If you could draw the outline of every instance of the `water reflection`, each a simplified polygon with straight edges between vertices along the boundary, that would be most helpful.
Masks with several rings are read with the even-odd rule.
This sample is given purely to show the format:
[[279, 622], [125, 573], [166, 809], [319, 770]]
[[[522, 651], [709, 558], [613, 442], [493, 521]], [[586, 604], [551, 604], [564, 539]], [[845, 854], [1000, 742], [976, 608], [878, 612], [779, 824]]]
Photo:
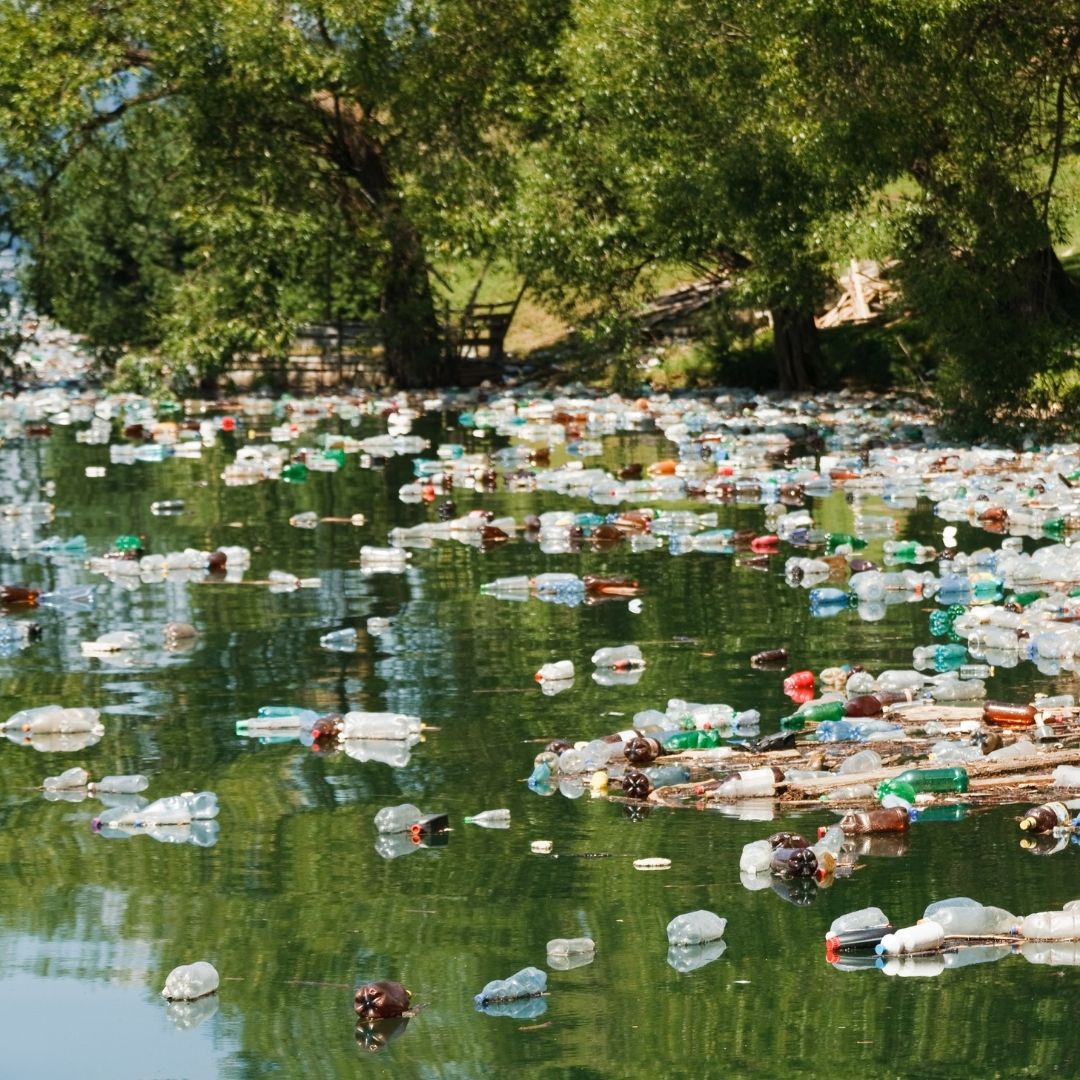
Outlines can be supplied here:
[[[224, 581], [95, 577], [95, 606], [40, 608], [41, 641], [0, 660], [0, 716], [52, 699], [102, 708], [108, 723], [100, 740], [44, 735], [33, 756], [0, 744], [0, 959], [0, 1008], [19, 1037], [4, 1046], [10, 1075], [350, 1075], [360, 1046], [395, 1046], [387, 1058], [406, 1075], [648, 1076], [686, 1069], [687, 1055], [721, 1054], [733, 1074], [754, 1076], [778, 1060], [793, 1077], [819, 1076], [823, 1059], [837, 1078], [893, 1073], [919, 1032], [920, 1069], [937, 1074], [1065, 1074], [1080, 1065], [1068, 1011], [1040, 1007], [1061, 995], [1053, 964], [1076, 962], [1073, 948], [1025, 943], [1027, 963], [976, 964], [926, 990], [917, 979], [839, 980], [816, 951], [833, 917], [871, 903], [913, 922], [933, 898], [966, 891], [973, 852], [990, 901], [1016, 911], [1059, 904], [1076, 893], [1071, 861], [1025, 857], [1009, 808], [911, 832], [904, 857], [873, 858], [830, 891], [808, 881], [778, 882], [784, 904], [748, 892], [775, 886], [770, 874], [737, 883], [739, 852], [765, 821], [808, 834], [833, 816], [824, 810], [797, 815], [773, 799], [710, 807], [708, 814], [583, 798], [536, 799], [521, 783], [538, 748], [554, 737], [589, 740], [630, 725], [632, 715], [678, 696], [761, 711], [764, 732], [791, 711], [779, 673], [751, 668], [748, 656], [783, 644], [801, 669], [858, 661], [874, 669], [910, 667], [912, 645], [929, 641], [923, 603], [890, 604], [876, 623], [851, 608], [812, 622], [805, 591], [787, 589], [773, 555], [768, 573], [742, 570], [725, 554], [618, 546], [545, 555], [536, 544], [511, 541], [485, 552], [454, 542], [414, 548], [405, 572], [363, 574], [359, 546], [385, 546], [390, 528], [434, 521], [433, 505], [397, 501], [412, 462], [393, 457], [376, 473], [354, 463], [289, 487], [271, 482], [233, 487], [220, 479], [233, 451], [208, 445], [200, 461], [177, 458], [108, 468], [90, 505], [84, 468], [108, 462], [102, 446], [76, 444], [67, 429], [42, 444], [0, 447], [0, 484], [55, 482], [59, 517], [33, 535], [85, 536], [87, 553], [105, 552], [122, 533], [143, 533], [152, 552], [246, 545], [254, 581], [281, 567], [323, 587], [280, 592]], [[105, 843], [85, 829], [86, 809], [57, 807], [34, 792], [44, 776], [68, 767], [72, 749], [93, 775], [147, 772], [156, 790], [217, 790], [226, 824], [211, 848], [183, 842]], [[263, 746], [235, 735], [235, 722], [269, 702], [289, 702], [321, 712], [382, 708], [417, 715], [442, 730], [417, 746], [390, 744], [316, 755], [298, 741]], [[504, 1025], [474, 1015], [470, 992], [491, 971], [533, 962], [580, 911], [599, 947], [594, 963], [552, 978], [550, 998], [526, 999]], [[480, 595], [483, 582], [550, 571], [640, 579], [645, 603], [499, 603]], [[432, 1006], [401, 1040], [406, 1023], [349, 1037], [338, 990], [362, 969], [392, 973]], [[572, 656], [581, 668], [598, 647], [638, 641], [649, 663], [641, 682], [607, 686], [582, 678], [556, 697], [539, 693], [531, 676], [546, 659]], [[406, 801], [448, 811], [454, 826], [478, 806], [508, 807], [510, 829], [376, 838], [370, 821], [377, 808]], [[177, 957], [209, 956], [222, 973], [222, 995], [177, 1024], [155, 992]], [[81, 557], [0, 549], [3, 577], [55, 590], [88, 584]], [[671, 966], [662, 928], [675, 913], [701, 906], [730, 919], [725, 940]], [[453, 491], [460, 508], [515, 515], [566, 507], [565, 495], [502, 489]], [[140, 634], [142, 669], [110, 669], [78, 647], [117, 627]], [[1052, 688], [1030, 663], [995, 673], [987, 687], [1007, 701]], [[604, 465], [656, 460], [667, 442], [611, 437]], [[767, 520], [760, 504], [718, 505], [717, 528], [760, 528]], [[813, 503], [814, 519], [828, 529], [850, 529], [852, 508], [833, 496]], [[940, 527], [925, 500], [901, 516], [900, 534], [929, 538]], [[434, 441], [475, 439], [437, 413], [414, 424]], [[612, 852], [613, 859], [532, 858], [529, 842], [554, 836], [558, 852]], [[157, 647], [169, 620], [200, 630], [187, 653]], [[688, 970], [715, 986], [752, 980], [753, 992], [686, 995]], [[359, 627], [355, 653], [320, 649], [319, 636], [338, 627]], [[634, 872], [633, 858], [670, 856], [664, 875]], [[181, 496], [183, 515], [155, 516], [150, 503]], [[317, 529], [289, 529], [290, 516], [317, 513]], [[321, 524], [363, 511], [365, 525]]]

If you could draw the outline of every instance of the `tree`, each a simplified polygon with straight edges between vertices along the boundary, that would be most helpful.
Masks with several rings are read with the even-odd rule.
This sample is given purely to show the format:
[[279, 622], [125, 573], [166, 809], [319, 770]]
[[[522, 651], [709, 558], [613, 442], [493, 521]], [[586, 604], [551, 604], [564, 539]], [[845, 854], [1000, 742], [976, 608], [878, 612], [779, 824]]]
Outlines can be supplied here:
[[731, 281], [740, 301], [771, 311], [778, 378], [785, 389], [805, 389], [818, 381], [818, 345], [813, 313], [828, 283], [821, 220], [861, 196], [862, 178], [856, 164], [824, 159], [820, 153], [823, 136], [789, 56], [796, 46], [792, 20], [802, 5], [741, 0], [634, 0], [628, 3], [580, 4], [562, 51], [568, 87], [554, 122], [527, 175], [533, 210], [519, 231], [523, 264], [554, 295], [569, 299], [624, 294], [647, 268], [663, 263], [688, 264]]
[[[563, 0], [514, 0], [493, 8], [476, 0], [281, 3], [276, 0], [193, 0], [183, 5], [147, 0], [118, 4], [13, 0], [0, 11], [0, 138], [16, 220], [38, 263], [37, 279], [58, 307], [85, 312], [62, 273], [52, 268], [54, 238], [70, 256], [84, 194], [124, 160], [134, 186], [165, 188], [172, 211], [165, 244], [181, 262], [165, 304], [142, 297], [147, 322], [138, 335], [191, 341], [183, 331], [185, 303], [211, 286], [216, 300], [204, 309], [223, 330], [216, 342], [225, 351], [259, 344], [258, 321], [277, 312], [275, 338], [297, 319], [287, 304], [325, 279], [325, 260], [296, 256], [281, 245], [312, 243], [322, 252], [330, 243], [372, 283], [390, 374], [402, 386], [449, 378], [429, 275], [433, 241], [446, 250], [488, 242], [492, 210], [507, 192], [508, 127], [529, 116], [529, 88], [548, 76], [542, 58], [563, 17]], [[121, 240], [100, 219], [86, 243], [97, 250], [83, 260], [84, 270], [130, 281], [161, 260], [131, 260], [140, 193], [128, 192], [129, 204], [116, 211]]]
[[1031, 6], [1000, 0], [958, 0], [947, 4], [912, 2], [866, 7], [819, 2], [804, 15], [804, 47], [794, 56], [828, 137], [827, 158], [856, 155], [876, 186], [900, 181], [893, 197], [878, 204], [906, 304], [927, 333], [940, 364], [937, 390], [946, 412], [970, 434], [997, 432], [1056, 412], [1068, 393], [1080, 338], [1080, 294], [1053, 250], [1077, 195], [1063, 188], [1061, 167], [1080, 139], [1080, 8], [1062, 0]]

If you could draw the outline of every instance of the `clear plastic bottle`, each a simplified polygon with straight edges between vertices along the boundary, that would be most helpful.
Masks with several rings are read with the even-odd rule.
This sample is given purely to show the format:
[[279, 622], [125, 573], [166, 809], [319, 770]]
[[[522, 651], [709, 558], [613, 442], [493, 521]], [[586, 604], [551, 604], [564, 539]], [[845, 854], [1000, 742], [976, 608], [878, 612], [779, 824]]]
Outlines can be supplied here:
[[511, 825], [511, 815], [509, 809], [496, 809], [481, 812], [475, 815], [467, 816], [463, 819], [467, 823], [471, 823], [486, 828], [506, 829]]
[[56, 776], [45, 778], [42, 786], [45, 791], [58, 791], [75, 789], [87, 786], [89, 775], [87, 771], [80, 767], [73, 767]]
[[1016, 917], [1003, 909], [985, 905], [966, 897], [956, 897], [932, 903], [925, 909], [924, 918], [939, 924], [948, 936], [978, 936], [994, 934], [1008, 934], [1016, 923]]
[[182, 965], [172, 970], [167, 977], [161, 995], [168, 1000], [195, 1000], [217, 991], [219, 987], [219, 975], [213, 965], [206, 961], [197, 961], [189, 965]]
[[1073, 910], [1072, 911], [1046, 911], [1027, 915], [1019, 921], [1018, 930], [1021, 935], [1027, 938], [1054, 940], [1080, 938], [1080, 911]]
[[534, 967], [526, 967], [506, 979], [491, 981], [473, 998], [478, 1009], [489, 1004], [536, 996], [545, 993], [547, 985], [547, 973]]
[[549, 956], [566, 956], [585, 953], [593, 953], [596, 947], [594, 941], [587, 937], [568, 939], [553, 939], [547, 942], [546, 951]]
[[92, 782], [87, 785], [89, 793], [130, 794], [142, 792], [148, 787], [149, 781], [147, 777], [141, 774], [133, 774], [129, 775], [109, 775], [96, 782]]
[[1060, 765], [1053, 770], [1052, 779], [1055, 786], [1069, 788], [1080, 788], [1080, 766]]
[[351, 711], [344, 714], [341, 719], [340, 737], [344, 739], [381, 739], [400, 740], [421, 732], [422, 724], [419, 717], [389, 712], [369, 712]]
[[700, 909], [677, 916], [671, 920], [666, 928], [670, 945], [693, 945], [715, 940], [722, 937], [726, 928], [727, 920], [710, 911]]
[[330, 651], [347, 652], [355, 651], [357, 644], [357, 632], [355, 628], [348, 627], [335, 630], [320, 636], [319, 642], [321, 647]]
[[181, 797], [187, 800], [190, 814], [192, 820], [207, 820], [217, 817], [219, 812], [219, 804], [217, 796], [214, 792], [202, 791], [197, 793], [185, 792]]
[[836, 775], [843, 775], [858, 774], [875, 771], [881, 768], [881, 757], [877, 752], [871, 749], [865, 749], [845, 759], [836, 770]]
[[606, 647], [596, 650], [592, 655], [592, 663], [597, 667], [618, 670], [626, 670], [644, 666], [644, 660], [639, 646], [631, 644], [615, 647]]
[[409, 830], [410, 826], [420, 819], [424, 815], [415, 805], [406, 803], [383, 808], [375, 814], [374, 823], [377, 831], [384, 834], [404, 832]]
[[547, 682], [565, 682], [573, 679], [575, 674], [574, 663], [568, 659], [544, 664], [535, 674], [535, 680], [540, 683]]
[[71, 708], [46, 707], [43, 711], [30, 710], [26, 712], [37, 714], [28, 717], [21, 726], [22, 731], [32, 735], [53, 733], [58, 734], [101, 733], [104, 729], [99, 720], [98, 710], [89, 707]]
[[511, 597], [524, 599], [528, 597], [531, 586], [530, 578], [524, 575], [520, 576], [498, 578], [490, 582], [482, 584], [480, 588], [481, 593], [487, 595]]
[[746, 844], [741, 852], [739, 867], [742, 873], [756, 874], [768, 872], [771, 866], [773, 849], [768, 840], [758, 840]]

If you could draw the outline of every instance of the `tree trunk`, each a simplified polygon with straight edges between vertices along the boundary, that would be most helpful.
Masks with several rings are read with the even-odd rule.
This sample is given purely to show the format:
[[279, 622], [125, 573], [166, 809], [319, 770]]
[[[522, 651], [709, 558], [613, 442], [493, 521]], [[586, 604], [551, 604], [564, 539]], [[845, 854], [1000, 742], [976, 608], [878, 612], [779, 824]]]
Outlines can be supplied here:
[[1075, 319], [1080, 313], [1080, 287], [1070, 276], [1052, 247], [1047, 245], [1018, 260], [1014, 267], [1018, 282], [1017, 298], [1012, 306], [1014, 315], [1024, 319], [1033, 320], [1048, 316], [1064, 315]]
[[774, 340], [773, 349], [777, 367], [779, 388], [784, 391], [794, 391], [812, 389], [820, 382], [821, 356], [818, 335], [812, 311], [786, 306], [779, 306], [769, 309], [773, 322]]
[[380, 321], [388, 373], [395, 385], [402, 388], [445, 385], [452, 375], [452, 366], [444, 350], [421, 239], [412, 224], [396, 211], [386, 216], [385, 233], [388, 247], [381, 286]]

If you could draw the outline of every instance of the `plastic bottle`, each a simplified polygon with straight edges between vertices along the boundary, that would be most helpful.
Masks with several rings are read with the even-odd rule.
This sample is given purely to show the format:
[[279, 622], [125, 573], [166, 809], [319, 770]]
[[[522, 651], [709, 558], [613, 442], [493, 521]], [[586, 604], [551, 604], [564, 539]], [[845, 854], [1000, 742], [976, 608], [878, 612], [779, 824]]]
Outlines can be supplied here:
[[758, 840], [746, 844], [741, 853], [739, 866], [740, 872], [754, 874], [763, 873], [769, 870], [771, 866], [773, 848], [768, 840]]
[[845, 759], [835, 771], [837, 775], [843, 775], [858, 774], [875, 771], [881, 768], [881, 757], [877, 752], [871, 749], [867, 749], [858, 752]]
[[692, 749], [713, 749], [720, 745], [722, 738], [721, 732], [715, 729], [705, 730], [694, 728], [689, 730], [679, 731], [663, 734], [659, 740], [664, 752], [669, 753]]
[[511, 815], [509, 809], [496, 809], [481, 812], [464, 818], [464, 822], [475, 824], [482, 827], [489, 828], [504, 829], [509, 827], [511, 822]]
[[1022, 831], [1036, 833], [1050, 833], [1056, 826], [1068, 824], [1072, 818], [1069, 810], [1062, 802], [1052, 802], [1029, 808], [1019, 820], [1019, 826]]
[[15, 606], [36, 606], [40, 594], [39, 590], [25, 586], [13, 585], [0, 585], [0, 606], [10, 607]]
[[87, 783], [88, 790], [91, 794], [100, 793], [114, 794], [130, 794], [142, 792], [149, 786], [149, 779], [140, 773], [131, 775], [109, 775], [96, 782]]
[[640, 649], [637, 645], [626, 645], [615, 647], [607, 647], [599, 649], [592, 654], [592, 663], [598, 668], [610, 668], [617, 671], [643, 667], [645, 662]]
[[671, 920], [667, 927], [667, 936], [670, 945], [693, 945], [715, 940], [722, 937], [726, 928], [727, 920], [710, 911], [699, 909], [678, 916]]
[[1020, 920], [1017, 928], [1020, 935], [1029, 938], [1038, 938], [1052, 940], [1080, 938], [1080, 911], [1062, 911], [1039, 912], [1025, 916]]
[[523, 575], [512, 577], [503, 577], [481, 585], [480, 590], [482, 594], [519, 599], [526, 599], [529, 595], [531, 584], [529, 577]]
[[357, 629], [349, 627], [335, 630], [320, 636], [319, 643], [322, 648], [332, 651], [345, 652], [355, 651], [357, 644]]
[[411, 825], [418, 821], [424, 814], [414, 805], [406, 803], [383, 808], [374, 816], [374, 823], [378, 832], [383, 834], [403, 832], [408, 831]]
[[816, 722], [837, 721], [842, 719], [844, 715], [844, 702], [840, 700], [826, 700], [806, 703], [798, 709], [796, 715], [807, 721]]
[[546, 991], [547, 981], [547, 974], [541, 970], [534, 967], [525, 967], [505, 980], [492, 980], [473, 998], [478, 1009], [490, 1004], [540, 995]]
[[828, 933], [830, 935], [839, 935], [853, 931], [876, 927], [889, 926], [889, 919], [878, 907], [868, 907], [837, 917], [831, 924]]
[[573, 679], [575, 674], [574, 663], [570, 660], [563, 660], [544, 664], [536, 673], [534, 677], [538, 683], [549, 682], [565, 682]]
[[10, 718], [5, 725], [6, 729], [12, 726], [17, 717], [23, 716], [23, 721], [17, 725], [23, 732], [31, 735], [42, 734], [73, 734], [86, 733], [101, 734], [105, 729], [100, 722], [98, 710], [89, 707], [75, 708], [64, 708], [52, 706], [39, 709], [26, 710]]
[[653, 766], [642, 770], [654, 790], [659, 788], [687, 783], [691, 775], [690, 771], [686, 766], [672, 765]]
[[865, 812], [849, 813], [839, 823], [845, 834], [853, 835], [880, 832], [905, 831], [909, 826], [909, 814], [902, 806], [889, 809], [879, 809]]
[[48, 777], [44, 780], [42, 786], [45, 791], [61, 791], [86, 787], [89, 777], [88, 771], [80, 767], [73, 767], [56, 776]]
[[1005, 727], [1024, 727], [1034, 725], [1036, 720], [1036, 709], [1034, 705], [1029, 705], [992, 701], [984, 702], [983, 711], [983, 722]]
[[1060, 765], [1053, 770], [1052, 779], [1055, 786], [1070, 788], [1080, 788], [1080, 766]]
[[563, 957], [578, 954], [595, 952], [595, 942], [589, 937], [569, 939], [553, 939], [547, 942], [546, 951], [549, 956]]
[[878, 787], [878, 798], [890, 793], [905, 794], [905, 789], [912, 791], [916, 794], [927, 792], [955, 792], [960, 793], [968, 791], [968, 775], [966, 769], [958, 767], [934, 769], [907, 770], [881, 783]]
[[259, 715], [237, 721], [235, 727], [236, 735], [256, 738], [288, 733], [294, 737], [302, 732], [312, 730], [319, 717], [314, 711], [286, 706], [264, 706], [259, 709]]
[[167, 977], [161, 995], [168, 1000], [195, 1000], [217, 991], [219, 987], [219, 975], [213, 965], [206, 961], [197, 961], [189, 965], [182, 965], [172, 970]]
[[884, 936], [874, 950], [880, 955], [897, 955], [905, 953], [929, 951], [937, 948], [942, 944], [945, 935], [941, 926], [932, 920], [925, 920], [913, 926], [906, 927]]
[[773, 767], [765, 767], [757, 769], [744, 770], [725, 780], [715, 791], [720, 798], [741, 798], [773, 795], [777, 784], [784, 782], [784, 775], [781, 769]]
[[808, 847], [788, 847], [782, 846], [774, 849], [771, 864], [772, 871], [784, 877], [812, 877], [816, 874], [818, 867], [816, 854]]
[[94, 828], [99, 829], [104, 826], [118, 828], [148, 828], [173, 825], [188, 825], [197, 820], [209, 820], [218, 814], [217, 796], [210, 792], [201, 792], [162, 797], [138, 811], [122, 807], [106, 810], [91, 823]]
[[967, 897], [956, 897], [932, 903], [925, 909], [924, 918], [937, 922], [948, 936], [979, 936], [993, 934], [1008, 934], [1017, 921], [1015, 916], [1001, 908], [983, 905]]
[[160, 500], [151, 503], [150, 508], [151, 513], [157, 516], [170, 516], [179, 514], [183, 512], [185, 508], [185, 502], [180, 499], [172, 499], [168, 500]]
[[420, 733], [423, 725], [419, 717], [389, 712], [372, 712], [350, 711], [341, 716], [340, 737], [344, 739], [370, 739], [401, 740]]
[[832, 952], [853, 950], [875, 947], [886, 934], [892, 931], [892, 927], [888, 919], [880, 909], [875, 907], [868, 907], [840, 916], [833, 921], [825, 938], [827, 951]]
[[786, 663], [788, 658], [787, 650], [783, 648], [778, 648], [761, 651], [751, 656], [750, 661], [751, 665], [756, 666], [782, 665]]

